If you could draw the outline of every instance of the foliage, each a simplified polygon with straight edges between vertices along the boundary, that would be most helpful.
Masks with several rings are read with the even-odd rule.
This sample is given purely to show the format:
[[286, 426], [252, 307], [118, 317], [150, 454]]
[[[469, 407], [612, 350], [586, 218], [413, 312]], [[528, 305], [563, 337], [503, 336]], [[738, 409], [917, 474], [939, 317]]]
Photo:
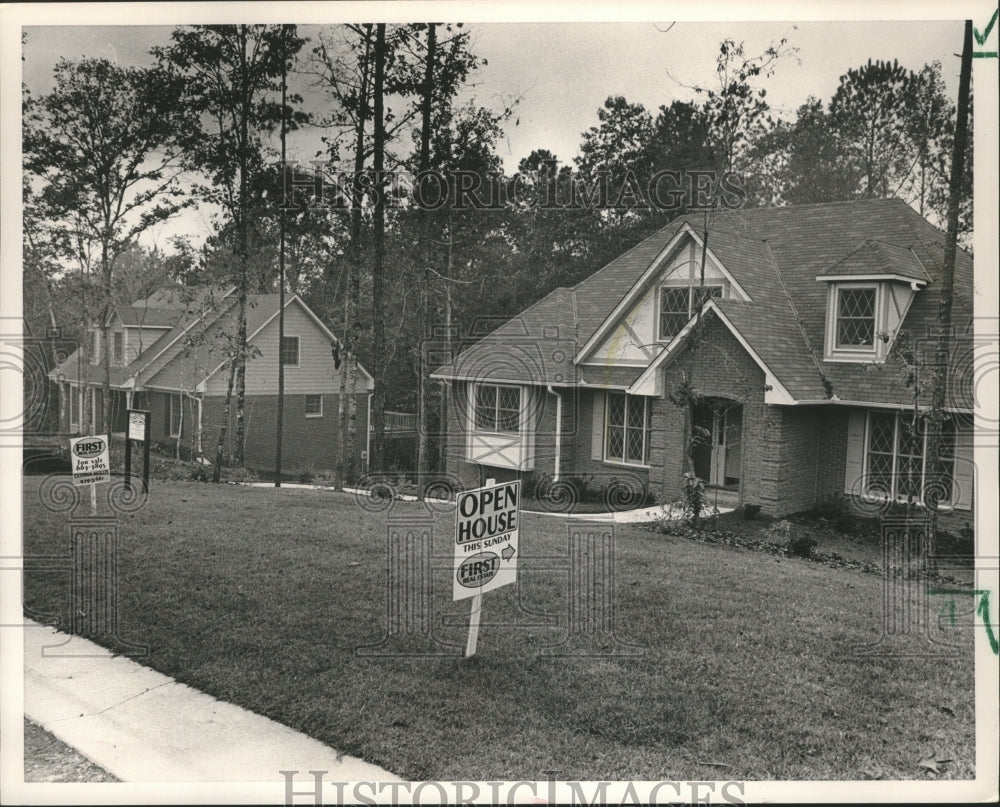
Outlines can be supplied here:
[[789, 521], [784, 519], [776, 522], [767, 528], [764, 533], [768, 541], [781, 546], [786, 546], [787, 554], [808, 559], [819, 542], [809, 531], [796, 529]]
[[702, 515], [708, 507], [708, 503], [705, 491], [704, 481], [691, 471], [684, 473], [682, 484], [682, 489], [691, 524], [695, 527], [699, 526]]
[[744, 503], [742, 507], [742, 515], [745, 520], [754, 520], [759, 514], [761, 510], [761, 504]]

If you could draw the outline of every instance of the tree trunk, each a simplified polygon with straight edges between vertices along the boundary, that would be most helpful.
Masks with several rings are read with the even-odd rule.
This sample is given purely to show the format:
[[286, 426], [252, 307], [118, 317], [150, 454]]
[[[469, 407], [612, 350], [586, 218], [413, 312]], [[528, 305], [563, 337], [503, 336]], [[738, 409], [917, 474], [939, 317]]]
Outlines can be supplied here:
[[360, 342], [358, 317], [360, 309], [360, 286], [359, 267], [355, 264], [360, 252], [364, 188], [361, 180], [365, 164], [365, 136], [368, 117], [369, 83], [369, 70], [372, 42], [371, 38], [373, 25], [369, 23], [364, 25], [365, 37], [365, 48], [361, 66], [356, 101], [357, 114], [355, 134], [354, 172], [352, 179], [351, 200], [351, 223], [348, 253], [345, 257], [346, 286], [347, 290], [344, 306], [344, 366], [342, 378], [342, 390], [346, 389], [346, 401], [342, 400], [342, 416], [341, 427], [342, 441], [341, 452], [346, 457], [344, 477], [347, 482], [354, 484], [357, 480], [356, 399], [359, 374], [354, 352]]
[[[955, 134], [950, 179], [947, 228], [937, 322], [938, 332], [933, 372], [932, 405], [927, 421], [927, 447], [925, 484], [930, 480], [932, 484], [941, 477], [940, 453], [940, 437], [948, 384], [954, 279], [957, 250], [957, 241], [968, 133], [972, 50], [972, 21], [966, 19], [965, 24]], [[930, 514], [927, 551], [930, 564], [935, 563], [938, 511], [938, 494], [924, 498]]]
[[102, 269], [104, 285], [104, 340], [105, 368], [102, 399], [102, 406], [103, 426], [107, 439], [107, 444], [110, 450], [112, 435], [110, 398], [112, 353], [111, 348], [111, 329], [110, 316], [112, 308], [111, 267], [107, 237], [102, 242]]
[[384, 169], [385, 147], [384, 86], [386, 54], [385, 33], [387, 24], [379, 23], [376, 28], [373, 98], [374, 114], [373, 173], [374, 209], [373, 224], [374, 246], [374, 259], [372, 271], [372, 309], [374, 392], [372, 403], [372, 425], [373, 438], [370, 465], [375, 471], [382, 471], [384, 464], [384, 415], [386, 362], [384, 266], [385, 254], [385, 202]]
[[213, 474], [213, 482], [218, 483], [221, 477], [221, 469], [223, 462], [223, 456], [224, 446], [229, 424], [234, 383], [236, 369], [235, 360], [231, 358], [230, 362], [229, 375], [222, 422], [218, 436]]
[[[417, 354], [417, 496], [423, 500], [428, 474], [428, 443], [430, 395], [426, 354], [427, 341], [430, 337], [431, 323], [429, 286], [430, 282], [429, 264], [431, 260], [430, 233], [430, 211], [422, 209], [424, 266], [420, 297], [421, 328]], [[436, 25], [429, 22], [427, 34], [427, 50], [424, 81], [419, 170], [423, 172], [430, 170], [430, 151], [431, 119], [436, 51]]]
[[241, 114], [240, 118], [239, 155], [240, 168], [237, 230], [239, 239], [238, 252], [239, 271], [238, 302], [237, 362], [235, 379], [237, 400], [236, 419], [236, 431], [233, 449], [233, 463], [237, 466], [244, 465], [246, 367], [247, 355], [246, 311], [248, 296], [248, 279], [247, 184], [249, 136], [248, 131], [250, 108], [250, 92], [248, 86], [246, 54], [247, 42], [247, 25], [239, 25]]

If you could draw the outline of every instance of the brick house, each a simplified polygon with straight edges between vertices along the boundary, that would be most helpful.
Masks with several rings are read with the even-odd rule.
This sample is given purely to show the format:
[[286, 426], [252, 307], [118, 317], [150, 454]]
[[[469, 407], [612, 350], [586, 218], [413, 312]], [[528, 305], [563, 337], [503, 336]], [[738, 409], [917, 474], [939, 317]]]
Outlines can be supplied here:
[[[572, 288], [559, 288], [466, 349], [433, 375], [450, 385], [447, 470], [469, 487], [489, 476], [592, 476], [595, 487], [614, 479], [651, 491], [660, 502], [679, 499], [691, 435], [697, 435], [689, 464], [721, 504], [757, 504], [775, 517], [809, 509], [836, 495], [845, 494], [856, 504], [877, 511], [891, 500], [921, 500], [930, 484], [942, 485], [943, 521], [955, 529], [973, 520], [972, 258], [959, 249], [955, 278], [954, 327], [943, 453], [946, 480], [931, 480], [924, 468], [925, 437], [920, 416], [913, 428], [914, 386], [906, 381], [905, 346], [932, 357], [945, 235], [898, 199], [717, 212], [709, 219], [707, 251], [703, 263], [704, 215], [681, 216]], [[915, 404], [924, 409], [931, 397], [925, 390]]]
[[[112, 431], [124, 433], [127, 407], [150, 410], [152, 441], [188, 456], [202, 456], [213, 462], [223, 417], [228, 378], [223, 351], [225, 340], [236, 334], [237, 296], [233, 288], [163, 289], [128, 306], [118, 306], [110, 316]], [[339, 400], [343, 364], [339, 359], [339, 340], [297, 295], [286, 295], [284, 338], [279, 350], [278, 294], [251, 294], [247, 306], [247, 336], [252, 358], [247, 362], [245, 415], [246, 421], [245, 462], [248, 468], [274, 469], [279, 359], [285, 364], [285, 381], [282, 462], [287, 470], [335, 470], [340, 451]], [[103, 428], [103, 328], [92, 329], [85, 343], [49, 374], [60, 389], [60, 420], [64, 433], [100, 432]], [[367, 457], [369, 408], [373, 379], [362, 367], [356, 399], [358, 457]], [[235, 433], [235, 394], [225, 448], [228, 456]]]

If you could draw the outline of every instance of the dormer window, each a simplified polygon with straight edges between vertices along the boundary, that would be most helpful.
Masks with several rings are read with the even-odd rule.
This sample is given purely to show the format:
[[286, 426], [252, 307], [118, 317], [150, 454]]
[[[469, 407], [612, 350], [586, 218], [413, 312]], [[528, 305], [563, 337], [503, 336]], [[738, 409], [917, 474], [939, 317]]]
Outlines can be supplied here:
[[[886, 357], [891, 339], [902, 319], [903, 306], [898, 303], [894, 291], [887, 282], [863, 281], [829, 282], [827, 302], [824, 358], [828, 361], [862, 362], [883, 361]], [[890, 339], [883, 338], [887, 333]]]
[[845, 286], [836, 288], [836, 350], [860, 350], [873, 351], [875, 345], [877, 288], [874, 284], [866, 286]]
[[726, 288], [720, 284], [692, 285], [685, 281], [663, 286], [660, 291], [658, 325], [658, 341], [669, 341], [677, 335], [706, 300], [713, 298], [724, 298]]
[[827, 284], [827, 294], [824, 360], [848, 362], [879, 362], [886, 359], [893, 339], [902, 323], [915, 296], [931, 279], [911, 248], [868, 239], [815, 279]]

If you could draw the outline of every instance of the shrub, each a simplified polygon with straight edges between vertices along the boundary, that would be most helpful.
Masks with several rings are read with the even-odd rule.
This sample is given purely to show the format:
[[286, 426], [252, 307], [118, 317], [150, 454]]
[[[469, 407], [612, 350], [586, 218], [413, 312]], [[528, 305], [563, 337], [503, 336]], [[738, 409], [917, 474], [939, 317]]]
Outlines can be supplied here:
[[189, 475], [190, 481], [209, 482], [212, 480], [213, 470], [211, 466], [198, 463], [192, 466]]
[[786, 520], [780, 520], [769, 527], [765, 532], [769, 540], [776, 544], [785, 546], [787, 554], [794, 556], [806, 558], [810, 557], [819, 542], [810, 532], [800, 531], [792, 532], [792, 525]]
[[315, 482], [316, 477], [311, 469], [307, 469], [302, 471], [299, 475], [299, 482], [303, 484], [311, 484]]
[[816, 515], [825, 521], [835, 530], [841, 533], [851, 533], [856, 531], [860, 518], [852, 509], [851, 505], [846, 495], [841, 493], [835, 493], [821, 501], [816, 510]]
[[696, 527], [699, 525], [701, 517], [707, 506], [707, 499], [705, 493], [704, 482], [694, 472], [685, 472], [682, 487], [685, 502], [691, 524]]
[[758, 504], [744, 503], [742, 510], [742, 515], [745, 520], [754, 520], [761, 510], [761, 505]]

